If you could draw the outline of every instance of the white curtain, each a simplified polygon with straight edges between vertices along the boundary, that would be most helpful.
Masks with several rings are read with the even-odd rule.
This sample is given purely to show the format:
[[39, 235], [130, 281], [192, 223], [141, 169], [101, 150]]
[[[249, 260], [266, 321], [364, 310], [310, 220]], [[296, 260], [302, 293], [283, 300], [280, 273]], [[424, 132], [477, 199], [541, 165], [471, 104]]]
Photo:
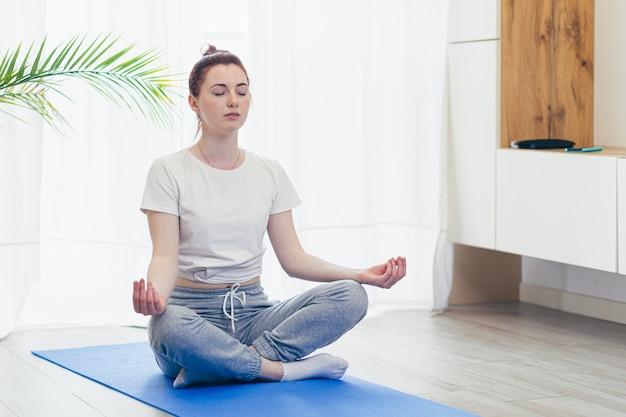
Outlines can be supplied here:
[[[35, 225], [36, 235], [33, 239], [40, 252], [26, 263], [14, 258], [8, 263], [18, 269], [20, 264], [38, 266], [40, 271], [36, 284], [32, 286], [34, 279], [24, 280], [16, 270], [10, 279], [26, 291], [30, 288], [29, 295], [22, 309], [21, 300], [16, 297], [14, 309], [21, 310], [20, 326], [114, 323], [143, 324], [145, 320], [133, 313], [130, 298], [132, 280], [145, 275], [150, 250], [145, 218], [138, 209], [147, 170], [153, 159], [182, 147], [178, 134], [162, 131], [101, 98], [81, 80], [64, 83], [64, 90], [73, 102], [56, 97], [56, 104], [70, 123], [59, 136], [46, 125], [37, 136], [39, 160], [17, 160], [22, 171], [32, 171], [32, 184], [23, 184], [23, 190], [41, 182], [41, 189], [36, 195], [41, 204], [18, 215], [27, 223]], [[30, 36], [20, 28], [15, 31], [27, 42], [40, 41], [45, 33], [48, 37], [48, 45], [55, 45], [77, 34], [87, 34], [89, 40], [107, 32], [120, 37], [118, 48], [135, 43], [137, 52], [157, 47], [168, 52], [162, 63], [174, 63], [173, 72], [180, 72], [175, 66], [180, 63], [178, 33], [179, 20], [175, 16], [179, 11], [174, 2], [148, 0], [140, 1], [94, 1], [48, 0], [35, 7], [20, 3], [23, 10], [42, 19], [39, 36]], [[2, 337], [16, 322], [7, 321]], [[14, 211], [21, 208], [9, 205]]]
[[[40, 0], [13, 6], [22, 11], [25, 19], [41, 18], [41, 25], [16, 25], [13, 38], [1, 37], [1, 48], [18, 39], [33, 40], [48, 32], [50, 46], [77, 33], [122, 33], [122, 43], [139, 42], [138, 49], [158, 47], [168, 51], [165, 61], [185, 75], [199, 56], [199, 47], [205, 40], [238, 53], [247, 65], [252, 81], [253, 109], [240, 139], [244, 147], [279, 159], [291, 176], [305, 204], [295, 210], [298, 231], [306, 249], [331, 261], [354, 266], [368, 266], [396, 255], [406, 255], [410, 266], [407, 278], [391, 291], [369, 289], [373, 304], [433, 306], [433, 267], [438, 238], [444, 226], [441, 215], [442, 177], [445, 46], [447, 3], [435, 0], [343, 1], [240, 0], [231, 2], [154, 0], [107, 1]], [[154, 158], [192, 144], [194, 119], [183, 98], [179, 103], [184, 115], [176, 132], [162, 132], [104, 101], [79, 82], [69, 85], [74, 103], [59, 102], [71, 125], [60, 137], [41, 124], [10, 126], [14, 137], [1, 130], [2, 159], [10, 160], [11, 176], [0, 179], [7, 202], [1, 206], [1, 337], [12, 330], [19, 315], [19, 327], [97, 323], [145, 324], [145, 319], [133, 313], [130, 301], [131, 281], [145, 275], [150, 249], [146, 220], [138, 208], [148, 167]], [[264, 285], [273, 297], [283, 298], [303, 289], [307, 284], [285, 278], [270, 250], [265, 258]], [[22, 27], [43, 27], [31, 35]]]
[[[19, 316], [29, 290], [39, 279], [39, 211], [40, 201], [42, 124], [40, 120], [28, 112], [13, 110], [12, 114], [28, 122], [24, 124], [15, 118], [0, 112], [0, 192], [2, 196], [2, 204], [0, 208], [0, 338], [12, 330]], [[27, 38], [40, 37], [43, 32], [43, 16], [33, 15], [29, 11], [44, 8], [44, 0], [3, 3], [4, 20], [0, 28], [0, 53], [4, 54], [9, 48], [16, 48], [23, 36]]]
[[[397, 305], [406, 301], [413, 305], [433, 306], [433, 266], [438, 237], [443, 226], [440, 211], [443, 169], [441, 165], [445, 154], [444, 123], [445, 52], [447, 24], [447, 2], [436, 0], [357, 0], [347, 1], [321, 0], [313, 2], [283, 0], [251, 1], [251, 15], [266, 17], [251, 25], [249, 56], [255, 111], [254, 141], [264, 131], [272, 154], [284, 163], [305, 203], [295, 211], [299, 234], [307, 250], [337, 263], [367, 267], [393, 256], [406, 255], [409, 267], [406, 279], [389, 291], [369, 288], [372, 302], [389, 301]], [[287, 294], [299, 291], [305, 284], [299, 281], [288, 281]]]

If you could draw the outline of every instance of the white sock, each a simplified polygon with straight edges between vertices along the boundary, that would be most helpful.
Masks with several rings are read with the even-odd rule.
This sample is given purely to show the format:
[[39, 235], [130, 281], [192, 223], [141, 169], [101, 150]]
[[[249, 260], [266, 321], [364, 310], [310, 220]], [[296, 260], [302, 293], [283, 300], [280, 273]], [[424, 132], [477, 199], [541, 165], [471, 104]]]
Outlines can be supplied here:
[[341, 379], [345, 373], [349, 365], [345, 359], [328, 354], [324, 353], [300, 360], [283, 364], [283, 375], [281, 382], [295, 381], [307, 379]]

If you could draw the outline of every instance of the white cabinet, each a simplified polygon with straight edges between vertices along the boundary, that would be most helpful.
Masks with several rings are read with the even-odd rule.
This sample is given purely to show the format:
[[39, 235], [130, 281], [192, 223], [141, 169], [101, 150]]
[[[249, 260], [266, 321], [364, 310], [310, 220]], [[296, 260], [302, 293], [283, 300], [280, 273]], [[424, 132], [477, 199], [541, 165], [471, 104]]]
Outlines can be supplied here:
[[500, 0], [449, 0], [449, 43], [499, 39], [500, 35]]
[[495, 249], [495, 231], [496, 187], [495, 180], [496, 166], [495, 162], [499, 127], [499, 94], [498, 90], [499, 50], [500, 41], [487, 41], [453, 44], [449, 46], [449, 72], [450, 100], [448, 178], [449, 236], [453, 242], [490, 249]]
[[[448, 234], [451, 242], [524, 256], [528, 261], [542, 263], [542, 267], [525, 275], [522, 282], [531, 283], [534, 293], [520, 296], [522, 300], [562, 309], [569, 292], [576, 293], [576, 299], [589, 295], [595, 303], [608, 294], [619, 294], [626, 271], [626, 120], [623, 115], [626, 104], [626, 48], [620, 48], [620, 41], [626, 38], [626, 26], [623, 17], [626, 12], [626, 0], [599, 0], [584, 3], [584, 9], [594, 3], [594, 123], [593, 144], [606, 147], [604, 151], [586, 154], [557, 151], [520, 150], [500, 147], [500, 27], [501, 4], [508, 13], [517, 12], [513, 7], [533, 7], [521, 1], [513, 3], [500, 0], [449, 0], [449, 93], [448, 208]], [[576, 308], [570, 311], [585, 314], [604, 307]], [[473, 267], [467, 274], [484, 275], [483, 271]], [[543, 271], [545, 264], [558, 265], [557, 269]], [[603, 313], [593, 312], [592, 316], [607, 318]], [[497, 269], [490, 260], [486, 267]], [[623, 295], [613, 298], [621, 302]], [[603, 290], [590, 289], [600, 285]]]
[[617, 161], [617, 211], [618, 249], [618, 272], [623, 275], [626, 275], [626, 159], [620, 158]]
[[496, 250], [504, 251], [574, 265], [617, 273], [617, 158], [585, 154], [566, 154], [562, 151], [551, 152], [527, 150], [500, 149], [497, 153], [497, 193]]
[[500, 0], [449, 0], [449, 44], [448, 54], [449, 100], [448, 195], [448, 228], [450, 240], [457, 243], [489, 249], [495, 249], [495, 153], [498, 146], [500, 103], [499, 94], [500, 42]]

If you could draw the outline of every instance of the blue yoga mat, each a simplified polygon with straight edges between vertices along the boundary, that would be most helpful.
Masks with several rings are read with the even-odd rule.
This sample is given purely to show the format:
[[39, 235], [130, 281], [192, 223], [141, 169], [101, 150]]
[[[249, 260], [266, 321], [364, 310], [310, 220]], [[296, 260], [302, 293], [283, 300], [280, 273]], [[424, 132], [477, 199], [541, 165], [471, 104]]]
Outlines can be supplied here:
[[341, 380], [310, 380], [286, 383], [257, 382], [237, 384], [193, 387], [178, 389], [172, 388], [172, 380], [162, 375], [156, 364], [152, 353], [147, 343], [136, 343], [31, 352], [35, 355], [154, 407], [171, 414], [182, 417], [242, 415], [284, 417], [369, 417], [393, 416], [397, 417], [422, 416], [443, 417], [469, 417], [475, 415], [437, 403], [352, 377], [346, 376]]

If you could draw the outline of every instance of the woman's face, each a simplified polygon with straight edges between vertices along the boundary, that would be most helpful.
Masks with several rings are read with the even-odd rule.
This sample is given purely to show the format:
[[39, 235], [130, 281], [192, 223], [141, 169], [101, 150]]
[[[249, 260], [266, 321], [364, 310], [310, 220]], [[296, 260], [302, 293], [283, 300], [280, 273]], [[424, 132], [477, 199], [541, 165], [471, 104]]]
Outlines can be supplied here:
[[198, 97], [189, 96], [189, 103], [191, 107], [198, 115], [201, 122], [203, 133], [230, 134], [237, 132], [243, 125], [247, 117], [251, 100], [247, 78], [243, 70], [237, 65], [226, 65], [220, 64], [209, 69], [201, 86]]

